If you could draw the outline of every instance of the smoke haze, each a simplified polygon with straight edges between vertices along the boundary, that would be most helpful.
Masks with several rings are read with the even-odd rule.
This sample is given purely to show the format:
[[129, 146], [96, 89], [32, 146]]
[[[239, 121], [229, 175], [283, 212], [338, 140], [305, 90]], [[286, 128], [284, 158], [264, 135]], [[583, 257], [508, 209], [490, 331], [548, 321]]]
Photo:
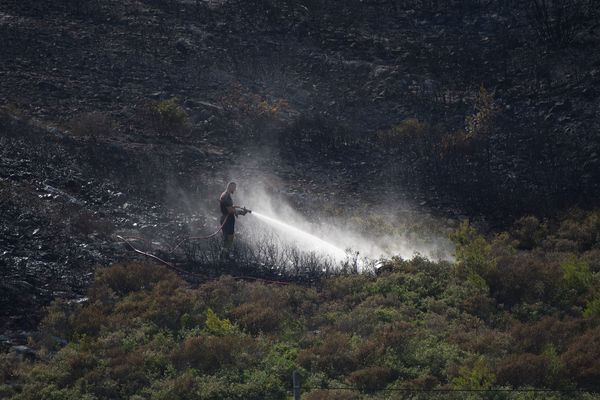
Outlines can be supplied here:
[[[304, 251], [320, 253], [340, 262], [346, 255], [364, 257], [373, 260], [395, 256], [411, 258], [417, 254], [436, 260], [451, 260], [453, 248], [451, 243], [446, 237], [432, 229], [425, 229], [422, 233], [404, 230], [403, 222], [391, 210], [382, 214], [359, 215], [356, 211], [352, 217], [342, 216], [318, 215], [318, 212], [308, 210], [309, 215], [300, 212], [290, 205], [286, 199], [278, 193], [269, 193], [263, 185], [246, 181], [240, 184], [234, 196], [234, 203], [250, 208], [255, 211], [255, 215], [249, 214], [238, 221], [238, 230], [246, 235], [274, 234], [283, 244], [295, 246]], [[411, 219], [419, 218], [418, 211], [413, 211], [416, 215], [411, 215]], [[267, 217], [279, 222], [268, 221]]]

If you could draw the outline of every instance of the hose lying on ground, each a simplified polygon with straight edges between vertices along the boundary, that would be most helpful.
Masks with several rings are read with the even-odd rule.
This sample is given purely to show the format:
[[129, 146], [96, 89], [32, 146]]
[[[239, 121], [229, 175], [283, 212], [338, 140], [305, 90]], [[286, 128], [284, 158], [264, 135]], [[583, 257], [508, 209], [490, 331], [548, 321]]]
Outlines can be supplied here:
[[[139, 254], [152, 259], [166, 266], [177, 273], [183, 275], [200, 278], [206, 278], [206, 276], [188, 271], [178, 267], [164, 260], [153, 254], [141, 250], [137, 248], [127, 239], [119, 235], [116, 236], [122, 241], [133, 251]], [[216, 232], [206, 236], [190, 237], [181, 241], [175, 246], [171, 252], [172, 253], [184, 242], [190, 240], [207, 240], [217, 235], [223, 228], [229, 218], [229, 214], [225, 219], [223, 223]], [[286, 285], [290, 282], [277, 281], [254, 277], [246, 276], [233, 276], [234, 279], [245, 280], [251, 280]]]

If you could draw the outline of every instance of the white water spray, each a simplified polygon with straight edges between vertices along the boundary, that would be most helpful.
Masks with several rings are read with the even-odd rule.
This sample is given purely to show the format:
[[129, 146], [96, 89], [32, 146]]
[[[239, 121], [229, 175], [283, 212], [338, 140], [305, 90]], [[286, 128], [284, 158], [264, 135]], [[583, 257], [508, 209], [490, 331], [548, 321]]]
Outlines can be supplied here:
[[296, 238], [300, 245], [320, 251], [340, 260], [346, 259], [347, 255], [345, 251], [330, 243], [316, 236], [278, 220], [252, 210], [252, 215], [253, 215], [288, 235]]

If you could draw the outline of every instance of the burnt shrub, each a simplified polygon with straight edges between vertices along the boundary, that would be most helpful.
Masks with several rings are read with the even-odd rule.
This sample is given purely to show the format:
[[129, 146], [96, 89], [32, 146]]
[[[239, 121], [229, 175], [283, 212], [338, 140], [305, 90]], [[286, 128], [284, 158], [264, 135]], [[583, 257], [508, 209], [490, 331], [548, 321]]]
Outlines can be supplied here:
[[600, 272], [600, 249], [593, 249], [586, 252], [581, 255], [581, 260], [585, 262], [589, 265], [591, 271], [595, 273], [596, 273]]
[[382, 344], [375, 340], [365, 339], [360, 342], [356, 347], [354, 354], [355, 359], [358, 361], [358, 365], [364, 368], [376, 364], [379, 359], [384, 356], [386, 349]]
[[277, 331], [284, 317], [284, 315], [276, 309], [274, 308], [275, 304], [263, 302], [259, 302], [255, 303], [248, 303], [240, 305], [230, 312], [233, 318], [243, 329], [252, 334], [265, 333], [271, 333]]
[[275, 333], [289, 317], [290, 306], [298, 307], [304, 302], [303, 293], [295, 287], [291, 286], [283, 288], [257, 283], [237, 282], [230, 278], [224, 277], [216, 281], [204, 284], [201, 291], [203, 297], [207, 299], [207, 304], [216, 311], [225, 313], [241, 328], [248, 333], [252, 334], [265, 333]]
[[516, 347], [519, 351], [538, 354], [545, 348], [551, 345], [560, 351], [564, 351], [572, 341], [574, 336], [583, 331], [584, 327], [584, 321], [572, 318], [560, 319], [554, 316], [549, 316], [543, 318], [536, 322], [518, 322], [512, 327], [510, 332]]
[[498, 384], [511, 385], [514, 387], [521, 387], [529, 385], [536, 387], [544, 387], [547, 382], [547, 372], [550, 366], [550, 362], [546, 356], [525, 353], [518, 355], [513, 355], [501, 361], [497, 368], [497, 380]]
[[102, 1], [98, 0], [64, 0], [61, 2], [56, 2], [59, 6], [62, 5], [66, 11], [77, 17], [84, 17], [93, 19], [103, 17]]
[[131, 316], [139, 316], [154, 323], [158, 327], [165, 328], [172, 331], [176, 331], [187, 326], [195, 326], [201, 324], [204, 306], [195, 293], [182, 286], [182, 282], [175, 280], [162, 280], [154, 285], [150, 290], [143, 290], [132, 293], [126, 297], [116, 305], [114, 310], [116, 315], [111, 318], [114, 324], [118, 326], [127, 325], [127, 318]]
[[495, 267], [490, 270], [486, 278], [490, 288], [490, 292], [497, 302], [511, 307], [519, 303], [533, 303], [540, 302], [551, 303], [555, 302], [559, 293], [562, 272], [560, 267], [556, 262], [535, 254], [525, 254], [505, 255], [497, 258]]
[[294, 121], [291, 126], [284, 131], [279, 136], [279, 144], [282, 149], [287, 149], [291, 152], [294, 150], [316, 150], [324, 152], [341, 148], [353, 143], [354, 139], [348, 129], [334, 120], [319, 114], [303, 115]]
[[102, 307], [93, 304], [83, 307], [80, 311], [74, 315], [72, 320], [73, 332], [76, 335], [89, 335], [93, 336], [98, 335], [103, 327], [107, 325], [108, 319]]
[[561, 356], [561, 360], [565, 367], [565, 373], [572, 379], [582, 388], [596, 391], [600, 390], [600, 332], [597, 328], [590, 330], [584, 334], [576, 338], [568, 348]]
[[332, 377], [337, 377], [345, 374], [355, 369], [358, 363], [354, 356], [352, 349], [351, 336], [334, 331], [330, 331], [323, 335], [322, 339], [311, 347], [303, 350], [299, 353], [298, 360], [299, 364], [307, 369], [311, 369], [325, 372]]
[[74, 215], [71, 220], [71, 227], [76, 232], [87, 235], [96, 233], [102, 235], [107, 236], [114, 232], [115, 226], [109, 219], [100, 217], [89, 211], [85, 210], [81, 210]]
[[366, 283], [370, 281], [370, 278], [365, 276], [340, 276], [338, 277], [334, 277], [324, 282], [325, 289], [323, 296], [329, 300], [338, 300], [348, 305], [356, 305], [363, 301], [368, 294], [361, 290]]
[[400, 149], [404, 150], [408, 147], [418, 154], [422, 153], [422, 150], [417, 150], [427, 142], [427, 138], [431, 129], [430, 125], [415, 118], [408, 118], [387, 130], [381, 131], [377, 133], [377, 138], [380, 143], [387, 148]]
[[[2, 388], [2, 385], [10, 382], [15, 379], [18, 375], [19, 361], [20, 361], [18, 355], [15, 353], [4, 353], [0, 355], [0, 388]], [[2, 392], [0, 389], [0, 396]]]
[[106, 113], [96, 111], [94, 112], [83, 113], [72, 117], [68, 124], [72, 134], [76, 136], [89, 136], [93, 138], [99, 138], [112, 136], [116, 129], [116, 125], [113, 119]]
[[548, 231], [547, 225], [534, 216], [527, 216], [519, 219], [514, 225], [512, 236], [517, 242], [517, 248], [524, 250], [530, 250], [541, 245], [542, 241], [546, 238]]
[[164, 267], [156, 265], [134, 263], [120, 264], [109, 267], [98, 269], [92, 289], [92, 293], [96, 290], [100, 291], [101, 287], [105, 287], [110, 289], [119, 296], [125, 295], [131, 292], [150, 289], [156, 285], [159, 281], [172, 281], [179, 285], [183, 285], [181, 278]]
[[224, 336], [202, 335], [188, 338], [182, 343], [178, 349], [173, 352], [172, 357], [173, 362], [178, 368], [183, 369], [190, 367], [197, 369], [205, 373], [213, 373], [222, 368], [235, 368], [237, 367], [246, 368], [258, 361], [252, 354], [256, 349], [256, 343], [249, 337], [242, 335], [230, 335]]
[[586, 251], [595, 248], [600, 248], [600, 212], [596, 211], [590, 212], [575, 209], [570, 211], [562, 221], [556, 235], [558, 239], [568, 240], [577, 244], [578, 251]]
[[383, 326], [376, 334], [377, 339], [381, 346], [395, 350], [397, 352], [404, 352], [409, 345], [410, 341], [415, 334], [415, 329], [409, 322], [397, 321], [396, 322]]
[[578, 31], [587, 23], [598, 14], [598, 6], [597, 2], [585, 0], [529, 0], [529, 21], [541, 39], [555, 46], [563, 46], [568, 44], [573, 41]]

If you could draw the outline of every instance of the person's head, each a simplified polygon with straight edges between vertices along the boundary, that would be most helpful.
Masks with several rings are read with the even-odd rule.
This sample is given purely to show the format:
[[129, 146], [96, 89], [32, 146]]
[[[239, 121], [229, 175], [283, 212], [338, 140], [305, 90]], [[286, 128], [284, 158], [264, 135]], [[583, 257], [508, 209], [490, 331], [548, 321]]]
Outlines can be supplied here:
[[228, 193], [233, 194], [235, 191], [236, 187], [236, 183], [234, 182], [229, 182], [226, 189]]

